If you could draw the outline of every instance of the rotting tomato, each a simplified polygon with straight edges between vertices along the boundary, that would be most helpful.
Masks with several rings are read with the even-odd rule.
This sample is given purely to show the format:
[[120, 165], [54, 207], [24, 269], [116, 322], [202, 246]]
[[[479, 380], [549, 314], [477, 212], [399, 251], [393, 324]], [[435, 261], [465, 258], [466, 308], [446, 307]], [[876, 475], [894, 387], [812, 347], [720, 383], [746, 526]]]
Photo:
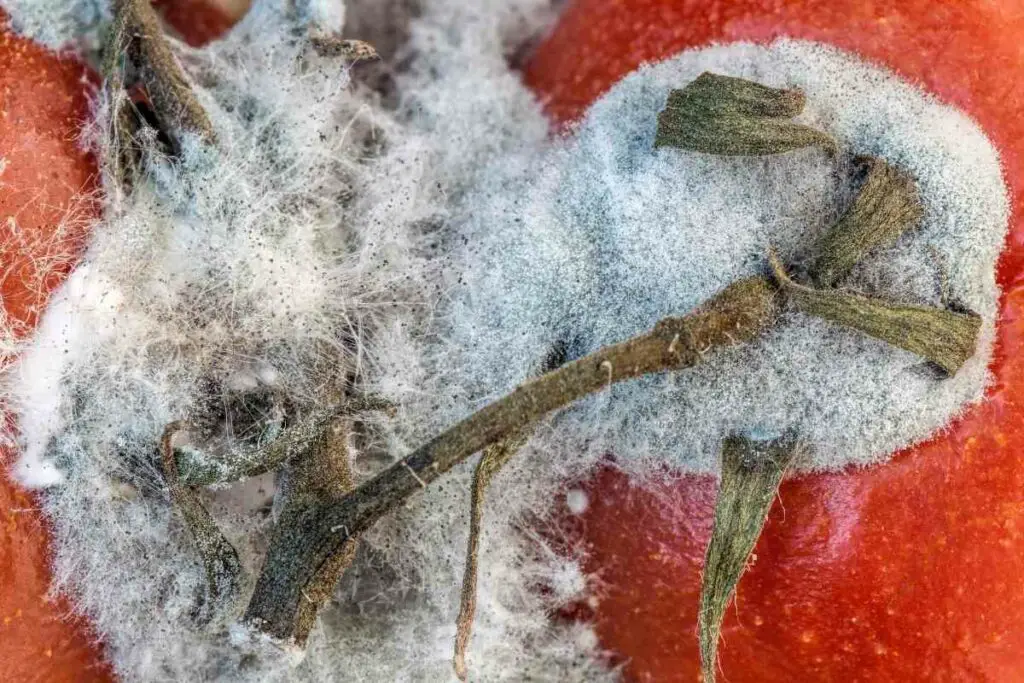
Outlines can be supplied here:
[[[1024, 97], [1016, 82], [1024, 72], [1024, 3], [1019, 0], [908, 0], [899, 4], [859, 0], [575, 0], [527, 65], [526, 78], [558, 122], [576, 119], [595, 98], [642, 62], [662, 59], [689, 47], [742, 40], [766, 42], [783, 35], [833, 44], [893, 70], [974, 117], [1000, 150], [1013, 205], [1010, 235], [999, 265], [1002, 311], [989, 398], [932, 441], [900, 453], [885, 465], [837, 474], [804, 476], [785, 482], [723, 626], [720, 660], [723, 681], [1024, 681], [1024, 464], [1018, 456], [1024, 442], [1024, 141]], [[637, 488], [611, 468], [603, 468], [586, 483], [590, 504], [576, 521], [587, 552], [585, 568], [601, 585], [592, 615], [602, 644], [624, 665], [627, 679], [636, 681], [693, 681], [700, 676], [696, 623], [702, 565], [711, 526], [716, 485], [711, 478], [682, 477], [653, 489]]]
[[[55, 55], [6, 29], [7, 18], [0, 10], [0, 306], [0, 322], [20, 337], [32, 331], [53, 289], [63, 281], [84, 246], [86, 224], [99, 208], [91, 194], [97, 189], [96, 160], [78, 145], [78, 138], [89, 113], [88, 88], [96, 76], [70, 57]], [[6, 475], [0, 475], [0, 662], [5, 682], [88, 683], [114, 680], [84, 619], [73, 616], [65, 600], [50, 598], [48, 534], [33, 495], [17, 487]], [[200, 45], [221, 35], [248, 10], [249, 0], [157, 0], [166, 20], [191, 44]], [[0, 462], [8, 462], [11, 456], [0, 448]], [[8, 361], [0, 354], [0, 370]]]
[[[74, 60], [57, 56], [5, 30], [6, 17], [0, 12], [0, 252], [0, 324], [22, 337], [32, 329], [50, 291], [62, 280], [82, 246], [87, 218], [98, 208], [89, 196], [96, 186], [96, 161], [78, 146], [77, 137], [88, 112], [87, 88], [92, 75]], [[84, 622], [69, 618], [70, 608], [64, 601], [48, 597], [51, 579], [48, 564], [47, 533], [34, 497], [17, 488], [5, 475], [0, 475], [0, 676], [11, 683], [107, 681], [111, 677]], [[0, 460], [7, 461], [10, 456], [0, 450]], [[0, 369], [6, 362], [0, 354]]]

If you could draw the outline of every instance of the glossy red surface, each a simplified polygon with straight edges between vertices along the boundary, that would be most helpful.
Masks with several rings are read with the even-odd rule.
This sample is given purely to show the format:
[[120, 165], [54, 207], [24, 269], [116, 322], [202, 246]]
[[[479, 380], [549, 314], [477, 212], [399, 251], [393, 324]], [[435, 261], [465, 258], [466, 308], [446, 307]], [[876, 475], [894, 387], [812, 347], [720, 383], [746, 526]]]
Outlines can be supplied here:
[[[1019, 0], [906, 0], [896, 3], [873, 0], [576, 0], [527, 67], [527, 78], [557, 121], [575, 119], [593, 99], [642, 62], [667, 57], [687, 47], [738, 40], [767, 41], [783, 35], [832, 43], [889, 67], [975, 117], [999, 148], [1013, 201], [1012, 232], [1000, 264], [999, 279], [1005, 290], [994, 371], [997, 379], [986, 402], [931, 442], [898, 455], [887, 465], [835, 475], [802, 477], [785, 482], [724, 624], [720, 678], [730, 683], [810, 681], [1024, 681], [1024, 440], [1024, 119], [1024, 92], [1018, 84], [1024, 73], [1024, 3]], [[591, 505], [578, 521], [600, 600], [593, 614], [600, 638], [633, 681], [694, 681], [699, 677], [696, 620], [700, 576], [716, 489], [712, 479], [687, 477], [656, 488], [640, 489], [609, 468], [588, 481]]]
[[200, 46], [217, 38], [226, 32], [249, 8], [250, 0], [153, 0], [153, 4], [161, 13], [165, 21], [190, 45]]
[[[4, 161], [0, 178], [0, 246], [3, 256], [0, 269], [0, 294], [6, 314], [22, 333], [33, 327], [49, 291], [67, 273], [69, 265], [82, 246], [83, 222], [73, 220], [75, 216], [86, 217], [96, 209], [85, 196], [95, 189], [95, 161], [78, 143], [81, 124], [88, 112], [87, 91], [90, 75], [70, 58], [60, 59], [31, 43], [0, 29], [0, 158]], [[0, 27], [7, 22], [0, 12]]]
[[[81, 194], [94, 190], [95, 161], [78, 147], [76, 137], [88, 109], [86, 95], [90, 74], [71, 59], [60, 59], [0, 28], [0, 159], [4, 160], [0, 183], [0, 300], [6, 320], [22, 335], [32, 328], [49, 292], [67, 273], [68, 263], [79, 254], [86, 219], [97, 207]], [[47, 597], [50, 584], [46, 530], [36, 509], [36, 501], [0, 474], [0, 680], [12, 683], [87, 683], [111, 680], [85, 624], [70, 617], [67, 603]], [[0, 449], [0, 463], [7, 464], [9, 456]], [[0, 27], [7, 22], [0, 12]], [[0, 368], [6, 360], [0, 355]]]

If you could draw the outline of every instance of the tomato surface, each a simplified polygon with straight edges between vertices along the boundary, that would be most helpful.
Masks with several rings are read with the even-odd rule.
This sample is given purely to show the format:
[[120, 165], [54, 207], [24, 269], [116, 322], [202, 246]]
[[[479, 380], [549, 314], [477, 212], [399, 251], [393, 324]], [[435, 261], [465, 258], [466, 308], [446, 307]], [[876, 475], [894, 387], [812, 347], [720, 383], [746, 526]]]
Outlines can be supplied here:
[[[51, 289], [61, 282], [82, 246], [86, 221], [98, 208], [89, 195], [95, 189], [96, 171], [94, 159], [80, 148], [76, 138], [88, 113], [87, 93], [92, 75], [71, 59], [62, 59], [3, 29], [7, 19], [0, 13], [0, 198], [0, 301], [3, 307], [0, 321], [20, 336], [30, 333]], [[50, 586], [46, 530], [35, 499], [0, 474], [0, 679], [14, 683], [86, 683], [111, 679], [85, 623], [70, 616], [70, 608], [64, 601], [48, 597]], [[0, 464], [8, 465], [12, 456], [0, 450]], [[0, 355], [0, 368], [11, 360]]]
[[[0, 14], [0, 259], [0, 299], [5, 317], [0, 319], [21, 338], [32, 331], [52, 291], [64, 279], [84, 247], [88, 220], [98, 214], [96, 161], [77, 142], [89, 112], [88, 92], [97, 77], [70, 57], [58, 57], [6, 30], [6, 15]], [[47, 531], [35, 497], [0, 475], [0, 680], [16, 683], [83, 683], [112, 681], [114, 677], [102, 657], [102, 650], [84, 620], [72, 616], [67, 602], [49, 597], [51, 582]], [[249, 0], [156, 0], [167, 21], [193, 46], [209, 41], [225, 32], [248, 9]], [[0, 450], [0, 466], [7, 467], [14, 455]], [[11, 360], [0, 353], [0, 369]]]
[[[1024, 132], [1024, 93], [1018, 83], [1024, 72], [1024, 2], [1017, 0], [733, 0], [575, 0], [526, 67], [526, 78], [557, 122], [575, 120], [595, 98], [643, 62], [660, 60], [689, 47], [742, 40], [765, 42], [783, 36], [820, 41], [846, 49], [893, 70], [974, 117], [999, 149], [1013, 205], [1011, 232], [998, 269], [1003, 298], [992, 386], [986, 401], [927, 444], [899, 453], [886, 465], [838, 474], [797, 477], [785, 482], [725, 620], [720, 651], [720, 679], [730, 683], [810, 681], [1024, 681], [1024, 437]], [[696, 624], [701, 569], [712, 520], [716, 483], [712, 478], [684, 477], [654, 488], [638, 488], [611, 468], [603, 468], [588, 483], [590, 505], [577, 521], [599, 597], [591, 612], [601, 641], [632, 681], [695, 681], [700, 677]]]
[[219, 37], [238, 21], [249, 8], [250, 0], [153, 0], [153, 4], [161, 13], [165, 21], [190, 45], [200, 46]]

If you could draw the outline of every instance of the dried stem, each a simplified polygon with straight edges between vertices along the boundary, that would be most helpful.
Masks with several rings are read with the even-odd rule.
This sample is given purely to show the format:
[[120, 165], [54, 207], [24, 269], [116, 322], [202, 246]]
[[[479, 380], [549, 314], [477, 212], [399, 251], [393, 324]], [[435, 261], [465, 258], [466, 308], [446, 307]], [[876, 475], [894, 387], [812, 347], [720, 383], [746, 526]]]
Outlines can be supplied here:
[[[470, 537], [455, 651], [455, 669], [460, 678], [466, 676], [465, 656], [474, 612], [479, 535], [485, 489], [491, 477], [514, 452], [524, 430], [540, 418], [610, 384], [649, 374], [691, 367], [716, 348], [752, 341], [775, 323], [785, 297], [802, 310], [854, 327], [894, 344], [921, 353], [953, 373], [972, 352], [978, 324], [976, 316], [950, 317], [950, 312], [911, 307], [895, 307], [836, 291], [821, 292], [793, 283], [773, 255], [775, 282], [759, 276], [735, 282], [688, 317], [664, 319], [648, 333], [598, 351], [528, 382], [454, 426], [346, 496], [330, 503], [296, 506], [275, 536], [244, 618], [246, 622], [278, 640], [296, 642], [296, 624], [315, 617], [316, 603], [303, 598], [352, 542], [371, 525], [462, 460], [487, 447], [474, 479]], [[773, 154], [816, 144], [833, 153], [837, 143], [825, 134], [787, 120], [803, 110], [804, 96], [796, 91], [775, 90], [744, 80], [705, 74], [684, 89], [673, 92], [661, 116], [655, 145], [721, 154]], [[721, 616], [759, 534], [773, 496], [795, 451], [791, 442], [764, 444], [732, 439], [723, 453], [723, 480], [708, 559], [701, 615], [701, 651], [707, 674], [712, 681]], [[873, 161], [860, 195], [842, 220], [816, 248], [820, 281], [833, 284], [875, 247], [890, 243], [921, 216], [919, 201], [911, 181], [880, 161]]]
[[526, 435], [521, 433], [485, 448], [475, 470], [471, 493], [470, 526], [466, 564], [464, 571], [459, 612], [456, 622], [457, 627], [453, 664], [456, 675], [460, 680], [466, 681], [468, 672], [465, 657], [471, 635], [476, 606], [479, 542], [482, 529], [482, 520], [486, 489], [494, 475], [510, 460], [526, 441]]
[[783, 477], [798, 451], [795, 439], [787, 436], [776, 440], [758, 441], [741, 437], [730, 437], [724, 442], [722, 452], [722, 471], [711, 539], [707, 550], [702, 585], [698, 626], [701, 657], [704, 679], [708, 683], [715, 682], [718, 643], [725, 610], [747, 565], [748, 559], [759, 537]]
[[108, 44], [123, 53], [138, 72], [138, 78], [144, 83], [165, 131], [180, 145], [182, 134], [192, 133], [209, 143], [215, 142], [215, 132], [209, 117], [195, 96], [186, 76], [172, 53], [155, 11], [148, 0], [114, 0], [113, 9], [115, 20], [111, 29], [113, 37]]
[[779, 311], [778, 295], [768, 279], [755, 277], [733, 283], [694, 313], [682, 318], [665, 318], [647, 333], [596, 352], [528, 382], [460, 422], [328, 508], [302, 510], [289, 526], [293, 531], [270, 549], [244, 619], [274, 638], [288, 640], [303, 599], [302, 592], [340, 547], [457, 463], [485, 447], [510, 436], [549, 413], [608, 385], [648, 374], [694, 366], [716, 348], [747, 342], [757, 337], [772, 325]]
[[172, 501], [182, 517], [204, 566], [207, 577], [208, 600], [205, 606], [206, 618], [210, 617], [215, 606], [225, 604], [237, 593], [242, 568], [236, 551], [220, 531], [212, 517], [202, 503], [197, 491], [182, 484], [178, 475], [177, 464], [173, 454], [173, 437], [187, 426], [182, 422], [174, 422], [166, 426], [161, 439], [161, 450], [163, 471]]
[[783, 266], [775, 254], [770, 254], [770, 260], [776, 279], [792, 304], [800, 311], [858, 330], [892, 345], [922, 356], [950, 376], [954, 375], [975, 352], [982, 319], [977, 315], [940, 308], [897, 304], [837, 290], [818, 290], [795, 283], [788, 277]]
[[[310, 511], [316, 512], [340, 502], [355, 486], [350, 467], [347, 439], [351, 431], [351, 420], [335, 418], [316, 438], [304, 456], [297, 459], [293, 468], [288, 472], [284, 490], [285, 501], [271, 540], [271, 548], [282, 543], [282, 538], [292, 533], [295, 521]], [[345, 542], [325, 560], [305, 587], [289, 635], [284, 638], [298, 647], [303, 647], [316, 621], [318, 611], [331, 597], [339, 579], [354, 559], [358, 541], [353, 537]]]

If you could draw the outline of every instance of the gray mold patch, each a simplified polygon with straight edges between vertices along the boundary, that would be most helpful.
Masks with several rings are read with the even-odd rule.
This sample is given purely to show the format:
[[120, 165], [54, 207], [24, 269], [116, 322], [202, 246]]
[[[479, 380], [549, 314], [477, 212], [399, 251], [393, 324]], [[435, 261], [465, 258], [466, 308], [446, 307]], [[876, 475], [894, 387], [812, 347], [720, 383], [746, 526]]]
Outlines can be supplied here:
[[[239, 416], [217, 434], [224, 451], [273, 427], [284, 404], [307, 414], [322, 395], [325, 369], [362, 372], [370, 390], [398, 403], [398, 417], [369, 425], [366, 443], [354, 444], [355, 470], [362, 481], [483, 403], [537, 372], [556, 343], [574, 357], [645, 329], [665, 314], [683, 314], [732, 280], [761, 269], [769, 243], [792, 260], [836, 218], [847, 197], [843, 170], [814, 150], [760, 160], [722, 159], [651, 148], [656, 115], [669, 92], [707, 69], [805, 89], [810, 105], [804, 119], [830, 131], [852, 149], [886, 157], [917, 177], [926, 205], [925, 224], [854, 274], [856, 287], [905, 300], [939, 304], [939, 258], [952, 295], [984, 316], [982, 348], [957, 377], [942, 383], [916, 373], [921, 359], [796, 314], [760, 343], [718, 355], [700, 370], [651, 378], [604, 392], [538, 427], [532, 442], [496, 477], [489, 491], [481, 540], [478, 609], [468, 660], [473, 680], [610, 681], [590, 625], [555, 625], [548, 615], [580, 595], [587, 582], [575, 561], [553, 552], [537, 529], [565, 500], [565, 481], [581, 476], [610, 450], [631, 473], [653, 475], [667, 462], [694, 471], [714, 471], [719, 438], [729, 430], [798, 428], [814, 448], [817, 469], [875, 460], [932, 432], [983, 392], [996, 311], [993, 265], [1006, 227], [1007, 202], [995, 152], [971, 121], [877, 68], [814, 44], [734, 45], [689, 52], [631, 75], [594, 106], [575, 138], [550, 143], [540, 109], [505, 60], [511, 47], [546, 27], [548, 0], [424, 0], [410, 23], [394, 80], [396, 111], [348, 83], [345, 66], [308, 57], [285, 18], [285, 0], [263, 0], [232, 36], [200, 52], [176, 45], [218, 129], [220, 156], [189, 146], [180, 164], [156, 162], [130, 199], [111, 194], [108, 217], [97, 226], [84, 262], [62, 288], [30, 343], [0, 328], [0, 347], [25, 351], [4, 374], [0, 397], [18, 413], [21, 480], [48, 486], [44, 506], [53, 526], [56, 585], [92, 620], [123, 681], [441, 681], [453, 678], [451, 659], [466, 543], [472, 462], [463, 463], [365, 534], [360, 556], [325, 609], [301, 662], [251, 640], [233, 623], [245, 604], [201, 630], [189, 616], [203, 587], [203, 570], [168, 500], [153, 447], [167, 421], [208, 416], [212, 394]], [[252, 586], [274, 518], [265, 504], [274, 482], [264, 480], [207, 492], [219, 525], [238, 549]], [[93, 25], [94, 3], [2, 0], [26, 30], [53, 44]]]
[[716, 472], [718, 444], [729, 432], [758, 429], [776, 433], [794, 429], [811, 447], [802, 469], [831, 470], [885, 460], [893, 451], [928, 437], [984, 393], [997, 311], [996, 261], [1007, 228], [1008, 202], [995, 149], [971, 120], [890, 74], [834, 49], [806, 42], [780, 41], [766, 47], [739, 43], [687, 53], [628, 75], [590, 109], [575, 136], [556, 151], [508, 161], [484, 173], [459, 232], [465, 246], [454, 261], [461, 267], [446, 319], [448, 367], [455, 367], [462, 393], [473, 406], [504, 393], [532, 374], [553, 345], [568, 341], [579, 355], [647, 330], [663, 316], [684, 314], [738, 278], [763, 272], [770, 245], [795, 265], [850, 202], [849, 153], [830, 158], [817, 148], [758, 158], [718, 157], [653, 146], [657, 115], [671, 89], [682, 87], [704, 71], [749, 78], [773, 86], [803, 89], [809, 102], [800, 120], [834, 134], [846, 152], [876, 155], [909, 172], [917, 182], [926, 212], [922, 224], [892, 247], [872, 255], [845, 284], [858, 291], [895, 300], [939, 306], [952, 301], [978, 312], [984, 320], [977, 354], [953, 378], [939, 381], [923, 367], [923, 359], [852, 331], [792, 312], [760, 342], [715, 354], [701, 368], [620, 384], [556, 420], [568, 448], [614, 453], [623, 463], [668, 463], [688, 471]]

